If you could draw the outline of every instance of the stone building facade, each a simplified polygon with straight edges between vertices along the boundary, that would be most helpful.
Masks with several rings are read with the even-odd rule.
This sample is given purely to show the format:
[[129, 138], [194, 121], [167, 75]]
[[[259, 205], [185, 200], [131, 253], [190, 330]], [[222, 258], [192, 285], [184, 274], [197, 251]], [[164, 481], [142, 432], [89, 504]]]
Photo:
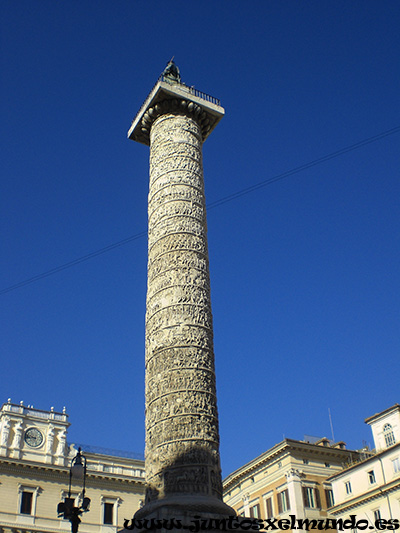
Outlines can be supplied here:
[[[67, 412], [45, 411], [21, 404], [13, 404], [10, 400], [0, 408], [0, 532], [5, 533], [32, 533], [71, 532], [71, 523], [57, 516], [57, 504], [68, 496], [69, 474], [69, 467], [78, 450], [76, 445], [67, 443], [69, 423]], [[86, 495], [91, 499], [90, 511], [84, 514], [79, 529], [80, 533], [114, 533], [123, 527], [124, 519], [129, 519], [144, 499], [144, 461], [129, 454], [118, 453], [103, 449], [81, 447], [87, 461]], [[71, 494], [76, 506], [80, 503], [82, 487], [73, 483]]]
[[324, 438], [313, 443], [289, 439], [284, 440], [234, 472], [223, 480], [224, 501], [242, 516], [266, 519], [270, 518], [285, 519], [292, 515], [300, 519], [309, 519], [326, 518], [330, 516], [329, 509], [333, 504], [333, 496], [331, 484], [327, 479], [333, 472], [341, 471], [344, 464], [359, 458], [359, 453], [346, 449], [343, 442], [333, 443]]
[[357, 519], [366, 521], [364, 529], [379, 529], [375, 523], [379, 520], [390, 520], [397, 519], [400, 525], [400, 404], [395, 405], [366, 419], [365, 422], [371, 426], [375, 448], [371, 454], [360, 461], [356, 461], [343, 470], [330, 477], [328, 481], [332, 484], [334, 494], [335, 504], [330, 511], [335, 518], [342, 519], [350, 519], [350, 515], [356, 515]]

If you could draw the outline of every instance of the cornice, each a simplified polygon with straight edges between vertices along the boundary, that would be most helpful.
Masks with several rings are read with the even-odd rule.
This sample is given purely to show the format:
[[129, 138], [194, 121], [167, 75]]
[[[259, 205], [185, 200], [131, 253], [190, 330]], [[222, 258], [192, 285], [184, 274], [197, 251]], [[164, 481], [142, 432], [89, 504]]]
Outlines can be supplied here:
[[232, 485], [247, 477], [251, 473], [260, 468], [273, 459], [281, 454], [288, 447], [287, 440], [284, 440], [254, 459], [248, 463], [244, 465], [235, 471], [223, 480], [224, 491], [231, 489]]
[[302, 452], [308, 455], [317, 455], [322, 459], [335, 458], [338, 460], [347, 460], [350, 454], [360, 455], [357, 451], [318, 445], [292, 439], [285, 439], [248, 463], [239, 468], [227, 477], [223, 482], [224, 491], [230, 491], [233, 486], [241, 481], [257, 470], [261, 469], [269, 462], [281, 455], [282, 459], [292, 452]]
[[381, 412], [375, 414], [369, 417], [364, 420], [365, 423], [369, 424], [376, 419], [377, 419], [384, 416], [390, 412], [393, 411], [400, 410], [400, 404], [397, 403], [392, 406], [388, 408]]
[[[34, 524], [29, 526], [16, 524], [15, 522], [11, 523], [7, 522], [2, 522], [0, 525], [0, 529], [5, 533], [40, 533], [45, 532], [54, 533], [55, 529], [54, 527], [38, 526]], [[56, 528], [60, 533], [64, 533], [68, 532], [70, 528], [66, 527], [69, 529], [62, 529]]]
[[181, 83], [172, 83], [168, 82], [163, 79], [159, 79], [155, 85], [137, 114], [128, 132], [128, 138], [147, 145], [150, 145], [150, 130], [153, 123], [158, 117], [167, 114], [184, 115], [193, 118], [199, 125], [201, 131], [203, 143], [215, 127], [224, 114], [224, 110], [220, 105], [219, 100], [186, 85]]
[[358, 451], [341, 448], [337, 448], [330, 446], [326, 446], [314, 444], [311, 443], [287, 439], [288, 444], [292, 450], [307, 452], [308, 454], [329, 457], [336, 457], [339, 459], [346, 457], [351, 454], [359, 455]]
[[373, 489], [375, 490], [370, 491], [350, 500], [334, 506], [328, 510], [330, 513], [335, 515], [338, 514], [345, 513], [350, 510], [361, 506], [371, 501], [379, 498], [389, 493], [394, 492], [400, 489], [400, 480], [396, 480], [386, 485]]
[[[24, 476], [27, 475], [27, 471], [39, 475], [44, 479], [59, 479], [64, 476], [68, 483], [69, 475], [69, 468], [56, 465], [28, 462], [23, 463], [9, 458], [0, 458], [0, 468], [3, 473], [7, 474]], [[98, 481], [97, 480], [120, 483], [144, 485], [144, 478], [132, 477], [121, 474], [112, 474], [104, 472], [87, 471], [87, 482], [89, 483]]]
[[198, 124], [201, 130], [202, 138], [205, 139], [211, 128], [210, 123], [210, 119], [208, 115], [200, 106], [193, 102], [187, 100], [174, 98], [160, 101], [153, 106], [147, 109], [141, 120], [140, 128], [143, 135], [149, 139], [151, 128], [156, 119], [161, 116], [169, 114], [178, 115], [183, 115], [194, 119]]
[[391, 453], [395, 449], [400, 447], [400, 443], [396, 444], [366, 458], [356, 462], [345, 468], [339, 472], [329, 477], [328, 480], [330, 481], [333, 479], [339, 478], [341, 476], [346, 475], [352, 470], [359, 468], [369, 462], [378, 459], [378, 460], [385, 455]]
[[67, 474], [69, 473], [69, 468], [58, 465], [41, 463], [33, 461], [25, 460], [20, 460], [11, 458], [1, 457], [0, 460], [0, 467], [4, 471], [11, 471], [15, 473], [15, 471], [19, 471], [23, 472], [28, 469], [38, 471], [42, 471], [46, 475]]

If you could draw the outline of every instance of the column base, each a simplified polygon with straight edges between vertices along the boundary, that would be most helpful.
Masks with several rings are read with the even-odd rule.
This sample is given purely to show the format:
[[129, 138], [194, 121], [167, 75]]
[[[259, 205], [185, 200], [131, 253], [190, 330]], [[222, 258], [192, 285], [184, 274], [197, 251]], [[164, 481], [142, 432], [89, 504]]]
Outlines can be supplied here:
[[176, 513], [193, 514], [203, 513], [223, 516], [235, 515], [235, 510], [219, 499], [202, 495], [178, 494], [172, 494], [167, 497], [147, 503], [134, 514], [135, 518], [146, 518], [149, 516], [154, 517], [160, 513], [164, 517], [166, 513], [171, 517], [175, 510]]
[[186, 531], [196, 533], [203, 531], [240, 531], [234, 526], [236, 515], [235, 510], [216, 498], [211, 498], [206, 496], [188, 495], [180, 495], [176, 494], [147, 504], [136, 512], [131, 520], [126, 520], [124, 524], [125, 528], [117, 533], [130, 533], [134, 531], [141, 533], [151, 530], [155, 533], [165, 533], [169, 531], [182, 533]]

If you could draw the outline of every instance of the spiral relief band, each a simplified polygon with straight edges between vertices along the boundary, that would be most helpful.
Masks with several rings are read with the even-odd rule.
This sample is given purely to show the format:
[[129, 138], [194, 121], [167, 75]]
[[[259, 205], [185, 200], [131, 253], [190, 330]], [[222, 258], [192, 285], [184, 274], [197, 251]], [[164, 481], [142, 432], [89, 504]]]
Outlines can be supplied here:
[[[202, 164], [202, 128], [208, 127], [201, 119], [201, 107], [190, 102], [173, 99], [157, 104], [146, 112], [142, 122], [149, 128], [150, 142], [149, 239], [148, 284], [146, 319], [146, 360], [150, 362], [146, 368], [146, 460], [152, 467], [146, 469], [149, 488], [147, 497], [148, 501], [173, 493], [189, 492], [222, 498], [222, 488], [220, 480], [218, 420], [216, 400], [211, 303], [207, 249], [206, 220]], [[155, 193], [160, 182], [168, 189], [169, 198]], [[174, 242], [174, 248], [167, 249]]]
[[213, 344], [213, 323], [212, 319], [202, 156], [202, 144], [224, 113], [217, 100], [203, 101], [199, 92], [179, 83], [167, 83], [162, 80], [155, 86], [135, 119], [129, 132], [129, 138], [150, 146], [150, 181], [148, 201], [148, 276], [146, 310], [146, 466], [146, 499], [144, 507], [134, 516], [149, 516], [157, 510], [169, 507], [184, 513], [190, 509], [206, 513], [232, 514], [233, 510], [222, 502], [222, 485], [219, 452], [219, 434]]

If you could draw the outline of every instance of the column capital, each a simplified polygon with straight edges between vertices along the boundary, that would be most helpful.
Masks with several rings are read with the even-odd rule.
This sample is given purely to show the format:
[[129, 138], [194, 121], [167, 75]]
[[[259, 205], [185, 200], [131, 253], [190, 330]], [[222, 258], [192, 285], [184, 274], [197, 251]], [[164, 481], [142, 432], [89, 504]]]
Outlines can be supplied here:
[[133, 121], [128, 133], [128, 138], [146, 145], [150, 145], [150, 140], [149, 135], [151, 127], [156, 118], [164, 114], [180, 114], [192, 117], [199, 123], [204, 141], [215, 127], [219, 121], [224, 115], [224, 110], [220, 105], [219, 100], [182, 83], [173, 83], [166, 81], [161, 77], [157, 82], [144, 103]]

